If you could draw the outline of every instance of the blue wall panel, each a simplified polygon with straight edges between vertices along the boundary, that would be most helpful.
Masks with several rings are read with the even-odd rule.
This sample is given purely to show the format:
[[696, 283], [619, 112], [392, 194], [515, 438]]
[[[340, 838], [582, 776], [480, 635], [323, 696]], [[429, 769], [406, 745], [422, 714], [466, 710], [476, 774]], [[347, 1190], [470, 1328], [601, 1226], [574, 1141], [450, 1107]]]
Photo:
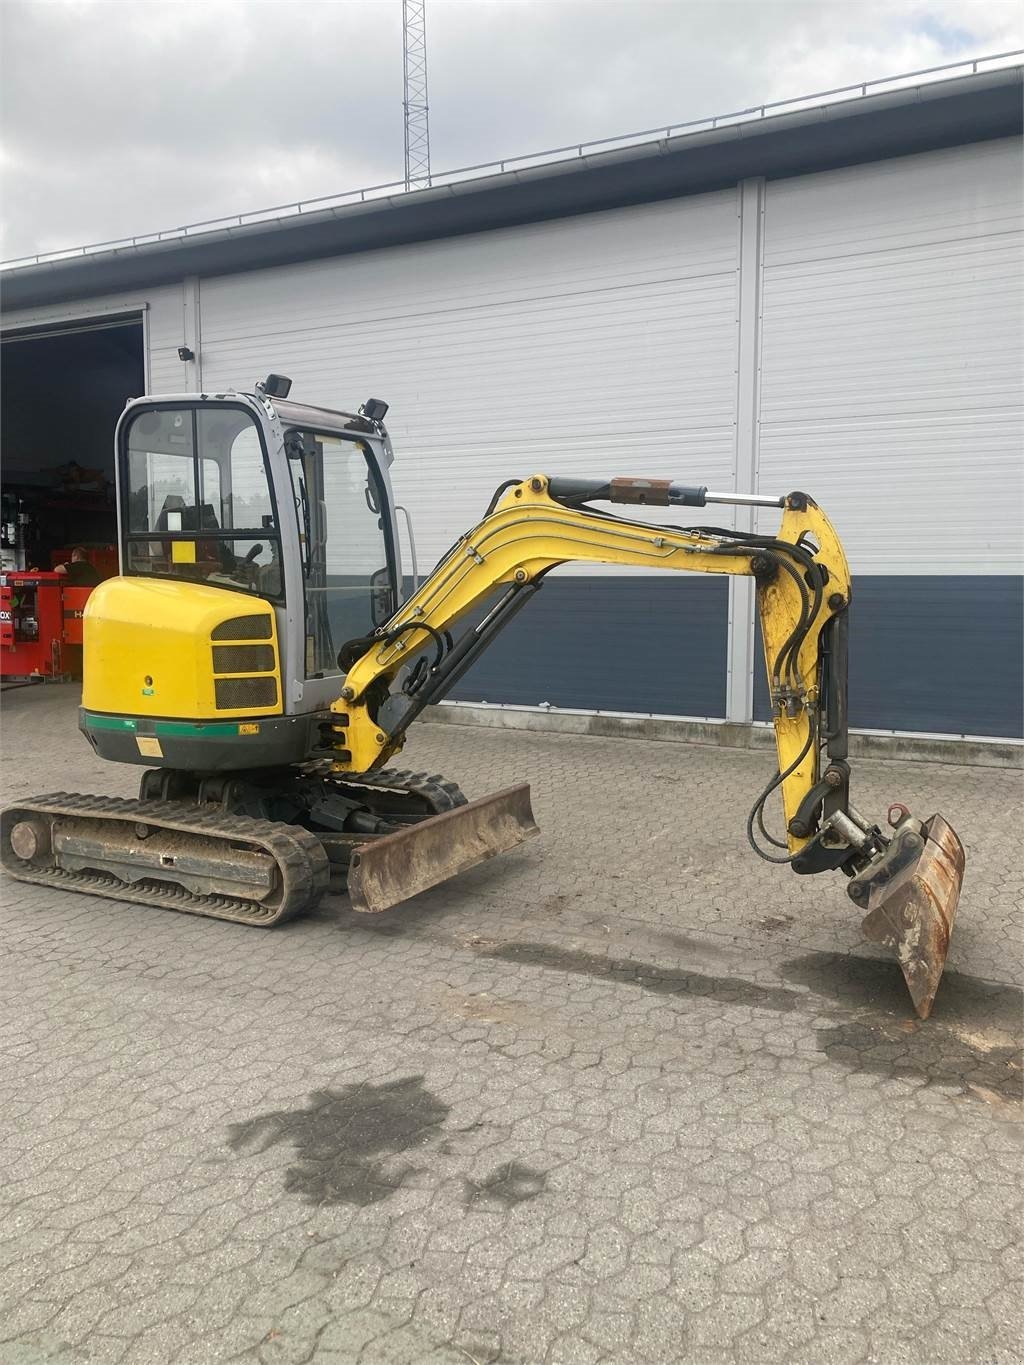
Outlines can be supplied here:
[[[1014, 576], [868, 576], [854, 580], [850, 628], [850, 724], [854, 727], [1015, 738], [1024, 737], [1024, 579]], [[755, 675], [755, 715], [761, 720], [770, 718], [766, 680], [760, 667]]]
[[[725, 713], [727, 644], [727, 583], [725, 579], [552, 577], [451, 694], [455, 700], [531, 705], [547, 702], [566, 708], [720, 717]], [[1024, 738], [1024, 580], [1011, 576], [872, 576], [856, 579], [851, 614], [850, 671], [850, 718], [852, 727]], [[763, 721], [770, 715], [758, 643], [754, 714]]]
[[723, 577], [551, 577], [453, 691], [452, 699], [530, 705], [546, 702], [568, 708], [724, 717], [726, 695], [728, 585]]

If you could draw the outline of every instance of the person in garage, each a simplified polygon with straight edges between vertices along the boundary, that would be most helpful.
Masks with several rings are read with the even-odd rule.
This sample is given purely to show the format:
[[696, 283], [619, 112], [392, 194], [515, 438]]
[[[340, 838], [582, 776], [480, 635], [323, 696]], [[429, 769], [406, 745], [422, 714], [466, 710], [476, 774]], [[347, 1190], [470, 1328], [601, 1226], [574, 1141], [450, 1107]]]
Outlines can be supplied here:
[[94, 587], [102, 581], [100, 573], [88, 560], [86, 551], [82, 546], [73, 548], [70, 561], [66, 564], [57, 566], [56, 571], [65, 574], [69, 586], [82, 587]]

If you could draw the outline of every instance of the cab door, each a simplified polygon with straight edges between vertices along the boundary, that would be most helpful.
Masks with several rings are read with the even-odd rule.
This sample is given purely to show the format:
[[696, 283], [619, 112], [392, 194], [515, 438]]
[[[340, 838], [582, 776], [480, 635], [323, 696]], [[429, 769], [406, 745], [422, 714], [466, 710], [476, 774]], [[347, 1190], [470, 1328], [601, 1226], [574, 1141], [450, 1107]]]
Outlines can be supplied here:
[[386, 486], [369, 446], [361, 440], [330, 433], [293, 429], [285, 435], [303, 555], [305, 606], [305, 675], [308, 680], [341, 674], [337, 653], [346, 641], [369, 634], [389, 619], [397, 607], [396, 559], [393, 540], [393, 519]]

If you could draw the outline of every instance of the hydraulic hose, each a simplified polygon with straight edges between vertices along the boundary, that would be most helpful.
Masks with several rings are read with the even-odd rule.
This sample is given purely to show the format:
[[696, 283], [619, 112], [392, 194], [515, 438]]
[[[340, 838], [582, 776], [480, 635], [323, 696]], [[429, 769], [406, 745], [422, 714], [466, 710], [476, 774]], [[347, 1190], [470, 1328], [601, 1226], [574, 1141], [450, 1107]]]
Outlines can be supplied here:
[[[815, 739], [816, 727], [813, 714], [809, 713], [809, 727], [807, 739], [800, 753], [784, 772], [778, 772], [757, 799], [748, 816], [746, 827], [748, 842], [755, 853], [765, 861], [775, 864], [790, 864], [800, 851], [782, 856], [775, 856], [767, 852], [758, 845], [754, 833], [754, 824], [761, 814], [768, 798], [802, 763], [810, 750]], [[783, 846], [772, 840], [779, 847]]]

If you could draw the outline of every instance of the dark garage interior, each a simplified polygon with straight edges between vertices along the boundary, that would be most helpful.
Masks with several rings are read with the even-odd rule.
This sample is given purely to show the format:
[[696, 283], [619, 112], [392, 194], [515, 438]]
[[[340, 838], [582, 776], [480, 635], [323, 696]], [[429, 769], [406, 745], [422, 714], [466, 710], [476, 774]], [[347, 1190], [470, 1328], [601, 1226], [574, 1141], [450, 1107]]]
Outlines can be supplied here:
[[143, 325], [139, 317], [121, 318], [107, 322], [4, 336], [0, 358], [0, 434], [2, 438], [3, 568], [49, 570], [60, 552], [80, 544], [104, 560], [116, 541], [113, 446], [113, 429], [127, 399], [145, 392]]

